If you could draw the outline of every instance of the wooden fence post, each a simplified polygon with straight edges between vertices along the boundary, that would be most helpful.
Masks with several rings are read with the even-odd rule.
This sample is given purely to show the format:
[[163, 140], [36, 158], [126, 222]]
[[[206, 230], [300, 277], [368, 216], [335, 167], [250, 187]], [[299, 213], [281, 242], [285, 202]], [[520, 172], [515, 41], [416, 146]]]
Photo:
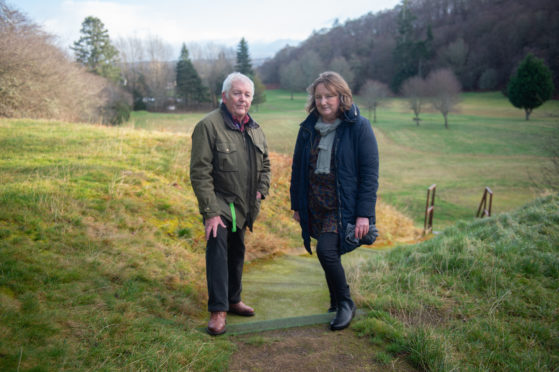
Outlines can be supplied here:
[[[488, 187], [486, 187], [483, 194], [481, 201], [476, 214], [476, 217], [481, 218], [486, 217], [490, 217], [491, 215], [492, 203], [493, 194], [492, 190]], [[487, 201], [487, 197], [489, 194], [489, 202]], [[487, 208], [487, 203], [489, 203], [489, 205]]]
[[435, 200], [436, 184], [432, 184], [427, 190], [427, 196], [425, 212], [425, 218], [423, 235], [426, 235], [432, 232], [433, 226], [434, 204]]

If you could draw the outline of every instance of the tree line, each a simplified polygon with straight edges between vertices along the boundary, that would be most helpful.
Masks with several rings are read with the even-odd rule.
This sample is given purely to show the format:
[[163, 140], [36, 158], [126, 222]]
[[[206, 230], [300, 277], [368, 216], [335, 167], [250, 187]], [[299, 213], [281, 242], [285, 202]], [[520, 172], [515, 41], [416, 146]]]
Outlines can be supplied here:
[[463, 88], [469, 91], [506, 90], [509, 79], [521, 61], [530, 53], [544, 61], [552, 71], [555, 87], [559, 84], [559, 2], [552, 0], [405, 0], [393, 9], [374, 14], [370, 13], [341, 25], [338, 21], [330, 28], [316, 31], [297, 47], [287, 46], [259, 68], [263, 81], [267, 84], [278, 84], [285, 89], [300, 91], [310, 84], [316, 70], [333, 69], [348, 77], [352, 87], [357, 92], [367, 80], [374, 80], [388, 85], [394, 93], [400, 94], [403, 82], [415, 75], [425, 79], [430, 72], [440, 69], [451, 69]]
[[342, 26], [337, 20], [332, 28], [316, 31], [298, 47], [286, 47], [255, 71], [252, 66], [247, 42], [243, 37], [236, 49], [212, 44], [183, 44], [179, 56], [174, 56], [171, 46], [157, 36], [120, 38], [113, 43], [101, 19], [89, 16], [83, 21], [79, 38], [72, 46], [74, 60], [55, 45], [53, 38], [19, 12], [7, 6], [4, 0], [0, 2], [0, 116], [14, 117], [18, 116], [39, 117], [118, 124], [128, 119], [131, 109], [156, 111], [204, 109], [219, 105], [222, 81], [231, 71], [239, 71], [251, 77], [255, 83], [254, 107], [265, 101], [264, 83], [278, 85], [292, 92], [302, 91], [324, 70], [334, 70], [343, 75], [355, 92], [359, 92], [376, 119], [376, 109], [383, 99], [394, 92], [406, 96], [415, 115], [415, 123], [419, 125], [421, 108], [427, 100], [444, 115], [446, 128], [448, 113], [456, 103], [459, 90], [504, 90], [514, 106], [525, 109], [527, 121], [531, 112], [553, 94], [559, 70], [559, 2], [547, 0], [405, 0], [394, 9], [349, 20]]
[[130, 98], [117, 85], [98, 75], [89, 73], [87, 69], [74, 61], [56, 45], [54, 38], [18, 11], [8, 6], [4, 0], [0, 0], [0, 117], [23, 117], [55, 119], [73, 121], [111, 123], [117, 121], [118, 104], [123, 101], [126, 106]]
[[82, 23], [79, 37], [70, 48], [73, 52], [73, 58], [57, 46], [54, 38], [20, 12], [7, 5], [5, 0], [0, 0], [0, 117], [20, 117], [43, 118], [115, 124], [128, 120], [131, 109], [159, 111], [183, 109], [198, 109], [216, 106], [220, 103], [222, 82], [230, 72], [239, 71], [251, 77], [255, 84], [254, 108], [265, 101], [264, 86], [252, 67], [247, 43], [244, 38], [240, 41], [236, 52], [231, 48], [211, 44], [191, 46], [196, 58], [192, 59], [188, 48], [183, 44], [179, 56], [173, 56], [172, 47], [156, 35], [143, 40], [134, 37], [111, 40], [107, 29], [100, 19], [92, 16], [86, 17]]

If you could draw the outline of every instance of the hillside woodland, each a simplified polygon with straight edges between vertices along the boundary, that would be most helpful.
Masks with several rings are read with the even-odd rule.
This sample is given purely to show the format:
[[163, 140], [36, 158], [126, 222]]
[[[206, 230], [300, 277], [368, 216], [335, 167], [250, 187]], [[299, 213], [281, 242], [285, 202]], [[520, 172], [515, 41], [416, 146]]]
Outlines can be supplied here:
[[59, 48], [54, 37], [47, 33], [21, 13], [8, 6], [5, 1], [0, 0], [0, 117], [20, 117], [54, 119], [83, 122], [112, 123], [116, 112], [117, 102], [131, 102], [131, 97], [116, 84], [98, 75], [88, 72], [84, 67], [77, 64], [64, 52]]
[[[298, 62], [307, 81], [295, 90], [303, 90], [313, 78], [316, 72], [327, 68], [336, 70], [349, 80], [353, 80], [353, 87], [357, 92], [367, 79], [388, 83], [397, 94], [401, 84], [406, 78], [416, 75], [426, 76], [430, 71], [441, 68], [451, 68], [466, 91], [504, 89], [511, 75], [521, 60], [529, 53], [543, 59], [553, 72], [555, 87], [559, 86], [559, 2], [551, 0], [408, 0], [393, 9], [377, 13], [369, 13], [357, 19], [347, 21], [343, 24], [336, 21], [331, 28], [317, 30], [297, 47], [287, 46], [259, 68], [264, 83], [281, 84], [284, 89], [291, 89], [282, 78], [282, 67]], [[311, 72], [307, 77], [305, 71]]]

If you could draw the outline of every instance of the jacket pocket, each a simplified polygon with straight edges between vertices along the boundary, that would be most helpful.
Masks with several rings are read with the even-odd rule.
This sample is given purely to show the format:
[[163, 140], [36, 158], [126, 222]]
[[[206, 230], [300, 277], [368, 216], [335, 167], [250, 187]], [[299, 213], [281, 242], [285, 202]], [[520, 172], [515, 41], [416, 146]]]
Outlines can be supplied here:
[[219, 170], [224, 171], [238, 171], [238, 166], [235, 161], [236, 149], [234, 145], [230, 143], [216, 143], [216, 148], [218, 164]]

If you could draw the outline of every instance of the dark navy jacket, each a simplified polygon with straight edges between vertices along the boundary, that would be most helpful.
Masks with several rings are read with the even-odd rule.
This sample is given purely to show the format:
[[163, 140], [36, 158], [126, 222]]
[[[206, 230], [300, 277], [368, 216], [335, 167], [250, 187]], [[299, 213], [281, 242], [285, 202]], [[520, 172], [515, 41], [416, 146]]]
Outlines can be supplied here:
[[[375, 209], [378, 185], [378, 170], [379, 166], [377, 142], [370, 124], [368, 120], [359, 114], [358, 106], [354, 105], [342, 115], [342, 122], [336, 130], [334, 145], [336, 181], [336, 189], [338, 200], [338, 227], [340, 242], [340, 254], [347, 253], [359, 246], [347, 243], [344, 238], [348, 223], [355, 224], [357, 217], [368, 217], [371, 224], [376, 224]], [[309, 161], [311, 149], [315, 136], [319, 135], [314, 126], [318, 119], [318, 115], [315, 110], [301, 123], [295, 147], [293, 158], [290, 192], [291, 200], [291, 209], [299, 212], [303, 239], [306, 250], [311, 254], [310, 243], [310, 226], [308, 206], [309, 171]]]

